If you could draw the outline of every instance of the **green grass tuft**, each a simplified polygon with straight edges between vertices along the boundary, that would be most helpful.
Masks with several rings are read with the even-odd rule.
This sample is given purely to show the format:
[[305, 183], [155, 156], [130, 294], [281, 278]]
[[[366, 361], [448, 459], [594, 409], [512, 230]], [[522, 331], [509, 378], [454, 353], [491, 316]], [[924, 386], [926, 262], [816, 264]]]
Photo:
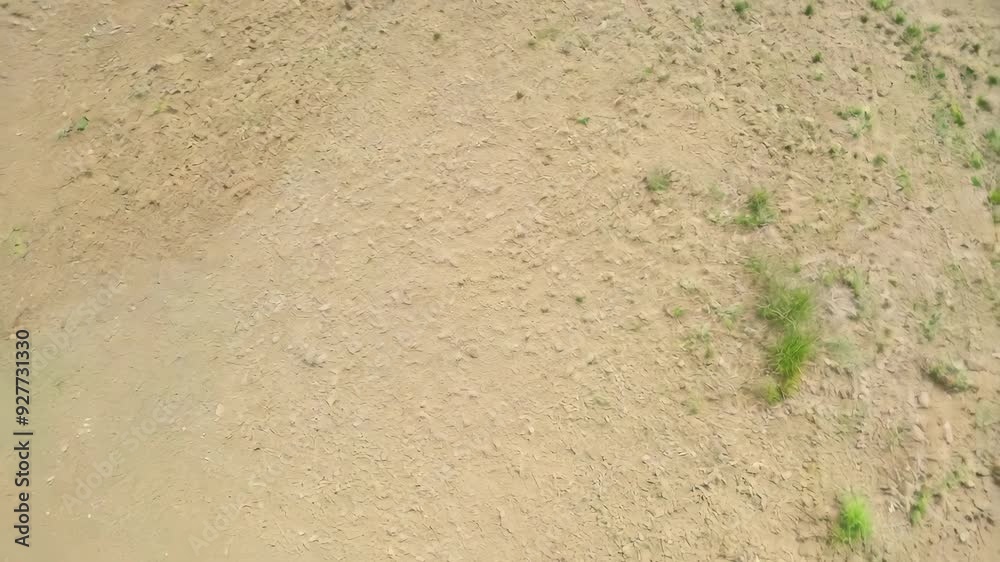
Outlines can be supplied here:
[[903, 34], [903, 40], [910, 44], [920, 43], [923, 39], [923, 32], [919, 26], [911, 24], [912, 25], [907, 26]]
[[788, 327], [795, 326], [808, 320], [812, 315], [814, 306], [812, 293], [806, 288], [787, 285], [776, 280], [771, 280], [766, 288], [763, 300], [758, 310], [761, 317], [779, 326]]
[[990, 192], [988, 196], [988, 201], [991, 206], [1000, 206], [1000, 188], [993, 188]]
[[870, 539], [873, 533], [873, 524], [869, 506], [864, 498], [852, 495], [842, 499], [840, 503], [840, 511], [834, 531], [834, 538], [838, 541], [852, 546], [865, 543]]
[[978, 188], [982, 188], [983, 187], [983, 183], [980, 177], [976, 176], [972, 176], [970, 181], [973, 186]]
[[989, 86], [995, 86], [999, 84], [1000, 84], [1000, 77], [990, 74], [992, 75], [988, 75], [987, 82]]
[[907, 192], [912, 189], [912, 180], [907, 170], [901, 167], [898, 172], [896, 178], [896, 182], [899, 187], [899, 191]]
[[818, 52], [812, 56], [811, 61], [814, 64], [822, 62], [823, 58], [823, 57], [822, 53]]
[[737, 217], [736, 222], [741, 225], [756, 228], [760, 228], [774, 221], [776, 214], [770, 202], [770, 196], [768, 192], [762, 189], [754, 191], [748, 199], [747, 204], [747, 212]]
[[742, 17], [745, 17], [750, 8], [750, 6], [748, 2], [744, 0], [738, 0], [733, 3], [733, 8], [736, 13]]
[[644, 180], [647, 190], [654, 192], [661, 192], [666, 191], [672, 185], [674, 180], [673, 176], [674, 172], [671, 170], [661, 168], [657, 168], [648, 173]]
[[993, 110], [992, 104], [987, 99], [982, 96], [978, 96], [976, 100], [976, 104], [978, 108], [984, 111], [988, 112], [992, 112]]
[[954, 124], [958, 125], [960, 127], [964, 127], [966, 123], [963, 113], [957, 103], [953, 103], [948, 107], [950, 114], [951, 118]]
[[798, 327], [790, 327], [771, 350], [772, 367], [778, 380], [778, 386], [783, 396], [789, 396], [798, 386], [804, 366], [813, 356], [816, 340], [814, 336], [805, 332]]
[[901, 11], [897, 11], [893, 18], [893, 22], [897, 25], [901, 25], [905, 24], [906, 20], [905, 14]]
[[859, 138], [863, 133], [872, 129], [872, 113], [866, 108], [854, 106], [837, 112], [837, 114], [840, 118], [853, 123], [851, 133], [854, 138]]
[[815, 11], [814, 5], [810, 3], [806, 7], [803, 12], [807, 17], [811, 17], [814, 15]]
[[871, 7], [878, 11], [885, 11], [889, 9], [893, 4], [892, 0], [871, 0]]
[[917, 525], [925, 517], [929, 507], [930, 494], [924, 487], [917, 494], [910, 509], [910, 521], [913, 526]]
[[983, 168], [984, 162], [982, 154], [977, 150], [973, 150], [969, 157], [969, 165], [972, 169], [979, 170]]
[[957, 393], [966, 391], [972, 388], [965, 372], [953, 364], [938, 361], [924, 366], [924, 374], [933, 382], [944, 390], [950, 393]]
[[1000, 131], [994, 128], [989, 130], [984, 136], [991, 150], [995, 155], [1000, 156]]
[[756, 274], [763, 289], [763, 294], [757, 310], [760, 317], [766, 320], [778, 333], [777, 341], [768, 349], [769, 368], [775, 380], [763, 388], [762, 397], [770, 404], [774, 404], [792, 395], [798, 387], [805, 366], [813, 356], [818, 339], [813, 324], [814, 301], [812, 291], [806, 287], [794, 284], [783, 276], [775, 273], [767, 263], [759, 260], [751, 260], [749, 266]]

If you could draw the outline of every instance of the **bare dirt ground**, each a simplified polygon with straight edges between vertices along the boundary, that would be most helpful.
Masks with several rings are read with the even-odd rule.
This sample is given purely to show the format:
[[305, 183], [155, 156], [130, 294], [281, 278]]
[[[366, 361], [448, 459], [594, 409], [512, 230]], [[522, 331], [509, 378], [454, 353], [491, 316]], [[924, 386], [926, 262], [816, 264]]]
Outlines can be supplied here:
[[[4, 371], [13, 373], [16, 329], [31, 331], [31, 548], [16, 545], [13, 441], [3, 443], [2, 559], [42, 561], [473, 560], [996, 560], [1000, 551], [1000, 250], [990, 194], [1000, 179], [1000, 92], [1000, 5], [990, 0], [901, 0], [885, 11], [861, 0], [813, 2], [752, 0], [745, 11], [728, 2], [621, 0], [411, 2], [379, 0], [4, 1], [0, 3], [0, 316], [5, 331]], [[748, 265], [756, 258], [783, 272], [811, 296], [815, 339], [797, 389], [775, 397], [773, 348], [779, 335], [760, 313], [763, 284]], [[836, 539], [842, 501], [851, 496], [867, 503], [872, 533], [854, 544]], [[767, 191], [764, 225], [747, 224], [747, 200], [756, 189]], [[14, 432], [14, 384], [1, 415]], [[935, 363], [955, 377], [933, 379]]]

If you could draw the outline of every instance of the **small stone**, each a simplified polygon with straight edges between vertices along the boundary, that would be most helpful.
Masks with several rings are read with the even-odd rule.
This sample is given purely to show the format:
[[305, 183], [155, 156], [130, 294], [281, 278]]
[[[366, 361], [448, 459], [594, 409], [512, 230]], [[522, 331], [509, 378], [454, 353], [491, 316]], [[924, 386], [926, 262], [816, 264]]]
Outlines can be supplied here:
[[176, 64], [182, 63], [184, 60], [184, 55], [179, 53], [178, 54], [174, 54], [164, 58], [164, 62], [171, 65]]
[[954, 438], [952, 427], [949, 421], [945, 421], [942, 426], [942, 429], [946, 442], [950, 444], [953, 442]]
[[924, 443], [926, 442], [926, 436], [923, 430], [917, 425], [913, 425], [911, 429], [911, 433], [913, 437], [917, 442]]
[[928, 408], [930, 405], [930, 397], [928, 392], [924, 391], [918, 395], [918, 403], [921, 408]]
[[225, 409], [223, 405], [220, 403], [218, 403], [215, 412], [216, 416], [221, 418], [224, 413]]

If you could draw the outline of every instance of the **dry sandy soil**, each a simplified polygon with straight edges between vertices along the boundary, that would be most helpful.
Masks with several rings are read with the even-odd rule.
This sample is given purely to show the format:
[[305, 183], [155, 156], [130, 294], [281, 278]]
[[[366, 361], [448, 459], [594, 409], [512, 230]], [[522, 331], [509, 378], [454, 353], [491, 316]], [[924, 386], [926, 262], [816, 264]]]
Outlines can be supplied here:
[[[16, 329], [31, 331], [31, 548], [16, 545], [13, 437], [3, 438], [0, 559], [13, 561], [724, 560], [997, 560], [1000, 552], [1000, 248], [988, 192], [1000, 183], [1000, 139], [985, 136], [1000, 120], [1000, 7], [994, 0], [902, 0], [884, 12], [862, 0], [799, 2], [753, 0], [741, 16], [730, 2], [632, 0], [566, 1], [207, 0], [0, 1], [0, 309], [4, 370], [13, 378]], [[812, 294], [815, 343], [797, 390], [773, 405], [765, 401], [778, 333], [758, 311], [765, 287], [747, 264], [760, 259]], [[837, 541], [840, 501], [863, 497], [873, 521], [866, 542]], [[758, 188], [769, 193], [769, 225], [743, 225], [748, 198]], [[960, 386], [927, 376], [936, 361], [957, 369]], [[15, 431], [12, 381], [1, 399], [4, 428]], [[647, 189], [656, 168], [673, 171], [666, 190]]]

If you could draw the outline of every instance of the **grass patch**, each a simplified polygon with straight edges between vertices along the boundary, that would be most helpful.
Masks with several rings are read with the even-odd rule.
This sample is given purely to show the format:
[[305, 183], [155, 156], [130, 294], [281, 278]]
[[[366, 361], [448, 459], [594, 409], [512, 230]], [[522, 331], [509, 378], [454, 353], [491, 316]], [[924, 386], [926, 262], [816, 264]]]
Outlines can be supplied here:
[[987, 99], [982, 96], [978, 96], [976, 100], [976, 104], [979, 109], [988, 112], [992, 112], [993, 110], [992, 104]]
[[987, 78], [987, 82], [989, 86], [995, 86], [999, 84], [1000, 84], [1000, 77], [990, 74]]
[[739, 0], [733, 3], [733, 8], [736, 13], [741, 17], [746, 17], [747, 14], [750, 8], [750, 4], [744, 0]]
[[987, 142], [990, 149], [996, 156], [1000, 156], [1000, 131], [994, 128], [989, 130], [984, 136]]
[[990, 191], [988, 197], [988, 201], [991, 206], [1000, 206], [1000, 188], [995, 188]]
[[970, 180], [972, 185], [977, 188], [982, 188], [984, 184], [983, 183], [980, 177], [976, 176], [972, 176]]
[[813, 356], [816, 341], [816, 337], [804, 331], [796, 325], [787, 330], [771, 350], [772, 367], [777, 378], [777, 384], [782, 396], [788, 396], [798, 388], [804, 366]]
[[929, 507], [930, 495], [926, 488], [922, 488], [916, 495], [910, 509], [909, 519], [912, 525], [918, 525], [924, 517], [925, 517]]
[[802, 287], [790, 286], [773, 279], [768, 282], [764, 297], [758, 309], [759, 316], [779, 327], [792, 327], [805, 322], [811, 318], [814, 306], [812, 292]]
[[741, 225], [756, 228], [760, 228], [774, 221], [776, 214], [771, 204], [769, 193], [762, 189], [753, 192], [748, 199], [747, 204], [747, 212], [737, 217], [736, 222]]
[[88, 128], [90, 120], [87, 116], [82, 116], [76, 121], [74, 123], [59, 131], [58, 138], [64, 138], [75, 132], [83, 132]]
[[956, 103], [949, 104], [949, 112], [952, 122], [956, 125], [960, 127], [964, 127], [966, 123], [963, 113], [960, 108]]
[[870, 4], [872, 8], [878, 11], [885, 11], [889, 9], [893, 4], [892, 0], [871, 0]]
[[842, 498], [840, 502], [840, 511], [834, 529], [834, 538], [839, 542], [853, 546], [866, 543], [871, 537], [873, 533], [873, 526], [871, 513], [867, 502], [863, 497], [853, 495]]
[[872, 129], [872, 117], [871, 113], [868, 109], [859, 107], [850, 107], [837, 113], [837, 115], [844, 120], [852, 123], [851, 129], [851, 133], [854, 138], [859, 138], [863, 133]]
[[901, 25], [905, 24], [906, 20], [905, 14], [901, 11], [897, 11], [893, 17], [893, 22], [897, 25]]
[[878, 168], [883, 167], [887, 162], [887, 157], [883, 154], [877, 154], [873, 161], [873, 165]]
[[922, 42], [923, 38], [923, 31], [919, 26], [912, 24], [907, 26], [903, 33], [902, 37], [905, 42], [912, 45]]
[[803, 12], [803, 14], [807, 16], [807, 17], [811, 17], [814, 15], [815, 11], [814, 5], [810, 3], [805, 8]]
[[969, 158], [969, 166], [975, 170], [979, 170], [983, 168], [984, 164], [983, 157], [981, 153], [977, 150], [973, 150]]
[[647, 190], [653, 192], [664, 192], [674, 183], [673, 170], [661, 168], [656, 168], [648, 173], [644, 180]]
[[900, 191], [909, 192], [912, 188], [912, 180], [908, 172], [905, 168], [900, 168], [897, 174], [896, 178], [896, 182], [898, 186]]
[[582, 117], [580, 117], [576, 119], [576, 123], [581, 125], [586, 126], [588, 125], [590, 121], [590, 117], [586, 116]]
[[968, 379], [966, 372], [953, 364], [939, 361], [925, 365], [924, 370], [924, 374], [935, 384], [944, 390], [950, 393], [957, 393], [966, 391], [973, 388]]
[[811, 61], [812, 63], [816, 64], [822, 62], [823, 58], [823, 57], [822, 53], [818, 52], [812, 56]]
[[770, 404], [774, 404], [790, 396], [798, 388], [804, 367], [814, 355], [818, 338], [813, 326], [814, 300], [812, 292], [809, 288], [793, 283], [775, 272], [761, 260], [751, 260], [750, 267], [757, 275], [764, 292], [757, 310], [760, 317], [768, 322], [773, 329], [779, 332], [776, 342], [769, 347], [768, 353], [769, 367], [775, 379], [764, 386], [761, 393], [764, 400]]

